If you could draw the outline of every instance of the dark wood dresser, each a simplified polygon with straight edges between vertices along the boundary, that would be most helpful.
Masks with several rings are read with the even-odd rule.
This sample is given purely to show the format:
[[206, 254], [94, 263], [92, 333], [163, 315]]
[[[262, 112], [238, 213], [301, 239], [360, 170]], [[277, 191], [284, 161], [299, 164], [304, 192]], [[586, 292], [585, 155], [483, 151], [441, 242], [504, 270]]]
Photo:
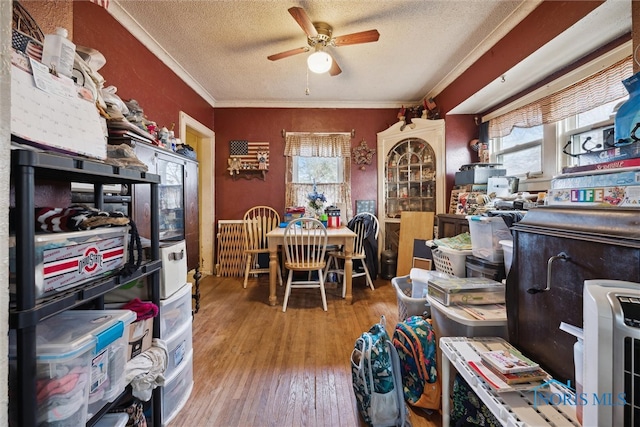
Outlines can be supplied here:
[[573, 346], [576, 338], [558, 329], [563, 322], [583, 327], [583, 290], [584, 280], [601, 278], [640, 282], [640, 209], [617, 209], [541, 207], [528, 211], [523, 220], [513, 225], [514, 243], [514, 260], [507, 282], [506, 290], [509, 340], [513, 345], [538, 362], [556, 378], [565, 383], [569, 378], [574, 385]]

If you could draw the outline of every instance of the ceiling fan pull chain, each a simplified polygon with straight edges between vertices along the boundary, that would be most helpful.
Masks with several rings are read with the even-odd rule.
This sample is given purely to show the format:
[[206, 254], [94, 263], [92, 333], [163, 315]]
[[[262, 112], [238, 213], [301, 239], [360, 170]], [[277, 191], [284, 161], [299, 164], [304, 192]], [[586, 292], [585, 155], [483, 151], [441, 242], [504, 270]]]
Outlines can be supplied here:
[[307, 67], [306, 70], [306, 82], [305, 95], [310, 95], [309, 82], [309, 71]]

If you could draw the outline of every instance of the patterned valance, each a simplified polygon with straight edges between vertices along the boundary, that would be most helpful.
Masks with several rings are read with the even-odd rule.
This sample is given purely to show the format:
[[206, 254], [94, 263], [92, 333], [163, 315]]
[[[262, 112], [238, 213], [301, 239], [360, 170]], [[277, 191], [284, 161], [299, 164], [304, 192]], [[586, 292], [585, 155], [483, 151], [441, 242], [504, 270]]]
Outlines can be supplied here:
[[489, 121], [489, 138], [502, 137], [509, 135], [514, 127], [520, 127], [527, 128], [558, 121], [589, 110], [626, 96], [627, 92], [621, 81], [633, 75], [633, 58], [629, 56], [581, 81], [545, 97], [493, 119]]
[[294, 156], [315, 157], [350, 157], [351, 153], [351, 135], [348, 133], [322, 134], [316, 133], [300, 133], [288, 132], [285, 137], [285, 146], [284, 155], [288, 157]]

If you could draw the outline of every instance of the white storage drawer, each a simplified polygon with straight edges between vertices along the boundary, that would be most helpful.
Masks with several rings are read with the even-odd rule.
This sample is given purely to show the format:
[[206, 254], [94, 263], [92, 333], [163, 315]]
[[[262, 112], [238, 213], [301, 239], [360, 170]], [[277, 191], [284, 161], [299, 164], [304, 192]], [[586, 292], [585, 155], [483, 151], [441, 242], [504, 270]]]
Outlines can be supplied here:
[[187, 356], [185, 361], [180, 369], [174, 373], [174, 375], [168, 378], [161, 390], [162, 408], [162, 427], [166, 426], [171, 422], [186, 403], [190, 395], [193, 388], [193, 352], [191, 351]]
[[174, 332], [166, 341], [168, 354], [167, 368], [165, 372], [165, 377], [170, 377], [176, 370], [180, 368], [187, 359], [188, 354], [190, 354], [192, 349], [192, 323], [191, 318], [182, 328]]
[[161, 299], [169, 298], [183, 286], [187, 280], [187, 263], [186, 244], [184, 240], [170, 245], [163, 243], [160, 248], [160, 257], [162, 261], [162, 268], [160, 278], [160, 295]]
[[186, 283], [169, 298], [160, 301], [160, 338], [166, 340], [174, 334], [178, 330], [182, 328], [186, 323], [190, 324], [192, 317], [192, 283]]

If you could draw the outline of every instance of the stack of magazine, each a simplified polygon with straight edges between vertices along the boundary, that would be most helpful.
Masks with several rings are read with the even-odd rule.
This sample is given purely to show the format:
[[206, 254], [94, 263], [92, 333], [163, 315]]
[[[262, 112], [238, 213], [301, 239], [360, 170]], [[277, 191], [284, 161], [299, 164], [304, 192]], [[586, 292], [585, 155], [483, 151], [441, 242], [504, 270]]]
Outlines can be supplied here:
[[479, 353], [481, 361], [468, 361], [470, 367], [488, 383], [491, 388], [498, 392], [505, 391], [510, 391], [533, 388], [539, 386], [552, 377], [536, 363], [526, 357], [514, 348], [507, 348], [500, 350], [493, 350]]

